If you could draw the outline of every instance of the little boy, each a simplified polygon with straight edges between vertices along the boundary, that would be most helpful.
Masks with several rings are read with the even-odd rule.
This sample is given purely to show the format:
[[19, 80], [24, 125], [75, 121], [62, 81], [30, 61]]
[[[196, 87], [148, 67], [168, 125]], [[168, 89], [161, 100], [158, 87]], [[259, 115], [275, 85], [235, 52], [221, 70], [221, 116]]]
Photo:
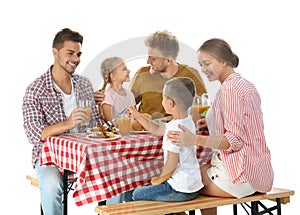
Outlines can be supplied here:
[[153, 134], [163, 136], [164, 161], [164, 165], [160, 175], [158, 177], [152, 178], [151, 185], [139, 187], [134, 190], [132, 196], [132, 200], [180, 201], [187, 201], [193, 199], [198, 196], [203, 185], [199, 167], [199, 163], [196, 156], [196, 147], [194, 146], [183, 147], [172, 144], [168, 139], [166, 135], [169, 130], [179, 130], [177, 124], [182, 124], [190, 130], [196, 133], [196, 128], [191, 116], [189, 114], [189, 108], [191, 107], [195, 93], [195, 87], [194, 83], [190, 78], [182, 77], [169, 79], [165, 84], [164, 83], [162, 104], [167, 114], [171, 114], [174, 119], [164, 125], [159, 125], [148, 119], [136, 110], [135, 107], [129, 107], [130, 114], [147, 130]]

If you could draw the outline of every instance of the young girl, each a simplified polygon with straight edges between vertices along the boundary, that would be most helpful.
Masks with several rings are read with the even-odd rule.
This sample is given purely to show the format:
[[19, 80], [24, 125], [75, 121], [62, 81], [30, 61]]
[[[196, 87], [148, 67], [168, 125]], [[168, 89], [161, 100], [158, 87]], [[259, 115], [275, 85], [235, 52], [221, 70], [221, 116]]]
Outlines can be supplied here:
[[[127, 67], [123, 59], [116, 57], [110, 57], [112, 58], [107, 58], [102, 62], [101, 67], [101, 73], [104, 79], [104, 84], [102, 90], [105, 90], [105, 98], [101, 105], [103, 115], [106, 120], [110, 121], [119, 113], [123, 110], [128, 107], [136, 104], [133, 93], [130, 90], [123, 88], [123, 83], [130, 81], [129, 75], [130, 71]], [[125, 194], [120, 194], [116, 196], [107, 200], [105, 204], [113, 204], [122, 202]], [[107, 84], [109, 84], [109, 88], [105, 89]]]
[[[129, 82], [130, 80], [129, 74], [130, 72], [125, 63], [124, 60], [118, 57], [112, 57], [104, 60], [101, 65], [101, 73], [104, 79], [104, 83], [103, 90], [105, 90], [105, 98], [101, 105], [103, 115], [106, 120], [110, 121], [119, 113], [125, 108], [129, 106], [135, 105], [135, 99], [133, 94], [130, 90], [123, 88], [123, 82]], [[105, 89], [107, 84], [109, 84], [109, 88]]]
[[173, 120], [163, 125], [158, 125], [148, 119], [140, 113], [133, 107], [129, 107], [129, 111], [133, 117], [141, 123], [147, 130], [156, 135], [164, 135], [163, 139], [164, 159], [164, 165], [162, 170], [160, 176], [151, 179], [151, 185], [136, 188], [133, 192], [132, 197], [133, 200], [181, 201], [185, 201], [193, 199], [198, 196], [203, 185], [199, 169], [199, 164], [196, 155], [196, 147], [194, 146], [183, 147], [174, 145], [167, 139], [166, 135], [169, 130], [178, 129], [178, 124], [183, 124], [195, 133], [196, 133], [195, 125], [188, 111], [192, 104], [195, 93], [195, 86], [193, 81], [189, 78], [180, 77], [171, 79], [165, 83], [163, 90], [163, 97], [162, 104], [167, 114], [171, 114], [173, 116]]

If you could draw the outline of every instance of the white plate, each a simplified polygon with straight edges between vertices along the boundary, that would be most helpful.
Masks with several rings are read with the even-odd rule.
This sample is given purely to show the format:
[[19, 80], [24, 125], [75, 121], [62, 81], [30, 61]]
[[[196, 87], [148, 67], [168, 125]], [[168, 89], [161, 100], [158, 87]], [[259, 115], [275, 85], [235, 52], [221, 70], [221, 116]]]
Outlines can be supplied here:
[[97, 132], [99, 133], [95, 133], [89, 134], [87, 135], [88, 139], [98, 141], [102, 141], [115, 140], [121, 138], [121, 135], [115, 134], [114, 133], [115, 137], [109, 138], [103, 138], [97, 135], [97, 134], [101, 134], [101, 132]]
[[99, 131], [95, 132], [97, 131], [92, 131], [92, 129], [88, 128], [87, 131], [88, 134], [99, 133]]
[[146, 134], [151, 132], [144, 130], [140, 131], [130, 131], [130, 133], [135, 134]]
[[[97, 131], [91, 131], [93, 130], [89, 128], [88, 130], [87, 128], [87, 133], [90, 134], [94, 134], [97, 133], [95, 134], [100, 133], [102, 132], [95, 130]], [[117, 128], [115, 128], [115, 132], [114, 133], [119, 131], [119, 129]], [[97, 129], [95, 128], [94, 128], [92, 129]], [[108, 132], [108, 131], [107, 130], [107, 132]]]

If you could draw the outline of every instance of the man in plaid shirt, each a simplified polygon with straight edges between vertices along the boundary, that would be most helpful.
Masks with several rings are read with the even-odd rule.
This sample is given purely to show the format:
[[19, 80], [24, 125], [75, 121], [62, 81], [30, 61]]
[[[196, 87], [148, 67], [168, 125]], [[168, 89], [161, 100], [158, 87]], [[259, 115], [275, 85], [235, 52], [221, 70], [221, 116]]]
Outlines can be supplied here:
[[41, 200], [42, 207], [44, 215], [55, 215], [62, 214], [63, 177], [57, 168], [50, 166], [39, 166], [39, 156], [43, 143], [48, 136], [53, 136], [71, 132], [78, 124], [86, 122], [88, 117], [85, 110], [81, 108], [77, 108], [76, 101], [79, 99], [92, 99], [93, 103], [92, 107], [91, 120], [96, 122], [100, 122], [99, 112], [94, 100], [94, 94], [92, 84], [87, 78], [74, 73], [80, 61], [83, 38], [78, 32], [65, 28], [58, 32], [53, 40], [52, 51], [54, 58], [54, 63], [46, 72], [36, 79], [27, 87], [22, 106], [25, 132], [30, 143], [33, 144], [32, 157], [32, 163], [38, 177], [40, 186]]

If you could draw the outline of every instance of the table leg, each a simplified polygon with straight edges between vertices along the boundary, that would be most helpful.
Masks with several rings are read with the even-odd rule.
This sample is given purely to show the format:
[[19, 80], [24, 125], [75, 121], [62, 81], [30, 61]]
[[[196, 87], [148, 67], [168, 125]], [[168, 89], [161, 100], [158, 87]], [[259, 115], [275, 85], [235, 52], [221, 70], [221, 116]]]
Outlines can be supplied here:
[[63, 208], [63, 215], [67, 215], [68, 198], [68, 175], [69, 175], [73, 172], [66, 170], [64, 170], [63, 183], [63, 203], [64, 201]]

